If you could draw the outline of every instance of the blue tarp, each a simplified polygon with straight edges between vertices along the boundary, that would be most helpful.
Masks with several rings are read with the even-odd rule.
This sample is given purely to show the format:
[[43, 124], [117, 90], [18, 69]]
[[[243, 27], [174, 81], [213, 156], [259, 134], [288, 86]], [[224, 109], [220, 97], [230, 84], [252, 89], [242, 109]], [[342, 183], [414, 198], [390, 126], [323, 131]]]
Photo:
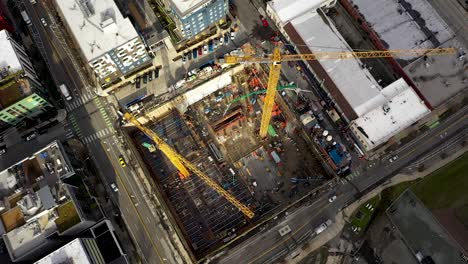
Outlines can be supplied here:
[[336, 149], [334, 149], [330, 151], [329, 154], [335, 164], [338, 165], [340, 164], [343, 158], [343, 156], [340, 152], [339, 154]]

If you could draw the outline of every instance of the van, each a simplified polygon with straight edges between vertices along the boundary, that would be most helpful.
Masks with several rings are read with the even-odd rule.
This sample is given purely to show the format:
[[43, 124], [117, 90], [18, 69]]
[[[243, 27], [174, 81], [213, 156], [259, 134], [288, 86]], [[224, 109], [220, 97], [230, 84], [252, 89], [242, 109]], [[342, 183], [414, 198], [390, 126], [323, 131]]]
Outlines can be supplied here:
[[68, 89], [65, 84], [61, 84], [59, 87], [60, 90], [65, 99], [68, 101], [72, 100], [72, 98], [70, 94]]

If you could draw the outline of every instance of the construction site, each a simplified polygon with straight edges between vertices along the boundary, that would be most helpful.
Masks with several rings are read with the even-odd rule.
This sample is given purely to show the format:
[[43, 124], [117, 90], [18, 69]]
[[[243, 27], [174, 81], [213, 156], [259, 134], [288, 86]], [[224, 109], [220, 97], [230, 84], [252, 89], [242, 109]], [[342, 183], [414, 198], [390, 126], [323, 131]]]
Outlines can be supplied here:
[[[314, 153], [310, 140], [302, 137], [304, 128], [297, 117], [306, 109], [301, 105], [297, 108], [297, 100], [293, 100], [292, 109], [279, 95], [273, 108], [272, 115], [267, 137], [263, 139], [259, 136], [259, 132], [268, 73], [256, 64], [251, 66], [237, 65], [234, 70], [229, 70], [208, 82], [204, 88], [202, 85], [143, 115], [145, 127], [154, 132], [178, 153], [253, 212], [252, 217], [238, 208], [223, 195], [194, 173], [185, 176], [157, 146], [149, 135], [131, 126], [128, 131], [162, 196], [170, 209], [176, 224], [194, 255], [198, 259], [236, 237], [250, 227], [269, 216], [285, 208], [328, 180], [318, 157]], [[293, 89], [294, 85], [279, 86], [280, 89]], [[207, 93], [208, 85], [212, 90]], [[318, 122], [312, 117], [312, 121]]]

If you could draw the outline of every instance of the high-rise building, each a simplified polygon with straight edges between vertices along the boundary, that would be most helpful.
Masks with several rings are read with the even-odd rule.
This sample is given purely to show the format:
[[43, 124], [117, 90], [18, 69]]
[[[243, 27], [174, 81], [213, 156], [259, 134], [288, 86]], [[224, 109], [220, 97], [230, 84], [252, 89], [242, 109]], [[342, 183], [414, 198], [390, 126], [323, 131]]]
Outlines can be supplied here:
[[193, 0], [189, 1], [185, 0], [166, 0], [166, 2], [172, 11], [175, 22], [178, 28], [186, 39], [191, 38], [202, 32], [218, 21], [225, 19], [228, 9], [228, 1], [222, 0]]
[[119, 242], [115, 236], [113, 226], [109, 220], [104, 220], [90, 228], [89, 232], [84, 233], [82, 238], [77, 238], [72, 241], [35, 262], [35, 264], [45, 264], [68, 263], [91, 264], [119, 263], [123, 264], [128, 263], [125, 253], [123, 252]]
[[0, 120], [10, 125], [14, 125], [26, 118], [32, 118], [53, 109], [52, 105], [45, 99], [45, 94], [39, 81], [38, 77], [24, 48], [13, 39], [5, 29], [0, 32]]
[[62, 245], [70, 237], [82, 232], [95, 224], [102, 216], [95, 201], [84, 187], [80, 187], [67, 183], [73, 176], [80, 172], [74, 171], [74, 165], [79, 163], [73, 156], [68, 156], [69, 148], [55, 141], [19, 162], [0, 172], [0, 232], [12, 262], [23, 261], [32, 261]]
[[101, 0], [97, 1], [83, 0], [57, 0], [56, 5], [76, 45], [85, 61], [93, 71], [100, 83], [104, 86], [118, 80], [119, 78], [151, 64], [151, 59], [146, 50], [145, 46], [137, 32], [128, 18], [124, 18], [113, 0]]

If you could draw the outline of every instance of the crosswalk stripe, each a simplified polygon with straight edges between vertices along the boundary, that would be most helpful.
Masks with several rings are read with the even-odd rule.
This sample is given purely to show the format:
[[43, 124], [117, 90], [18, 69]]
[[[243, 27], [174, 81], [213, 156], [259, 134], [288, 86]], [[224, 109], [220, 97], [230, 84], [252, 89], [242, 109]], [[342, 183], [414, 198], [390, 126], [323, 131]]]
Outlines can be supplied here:
[[84, 100], [87, 101], [91, 98], [91, 95], [89, 94], [85, 94], [84, 96]]
[[109, 126], [107, 127], [112, 127], [112, 123], [109, 121], [110, 122], [106, 122], [106, 124]]
[[86, 137], [85, 136], [84, 141], [87, 145], [89, 143], [89, 139], [90, 138]]

